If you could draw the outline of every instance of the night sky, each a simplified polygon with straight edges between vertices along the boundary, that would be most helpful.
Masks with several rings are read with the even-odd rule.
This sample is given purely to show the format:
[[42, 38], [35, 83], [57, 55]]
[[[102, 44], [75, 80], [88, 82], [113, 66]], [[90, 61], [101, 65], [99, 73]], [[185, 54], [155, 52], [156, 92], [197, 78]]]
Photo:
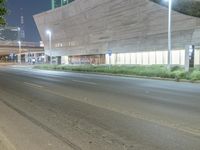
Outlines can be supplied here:
[[25, 28], [24, 26], [25, 33], [26, 35], [25, 40], [31, 42], [38, 42], [40, 41], [40, 37], [36, 26], [33, 17], [33, 15], [38, 13], [43, 12], [50, 9], [50, 1], [52, 0], [7, 0], [7, 6], [9, 10], [9, 13], [6, 18], [7, 18], [7, 22], [8, 26], [20, 26], [20, 20], [21, 12], [20, 8], [23, 8], [24, 24]]

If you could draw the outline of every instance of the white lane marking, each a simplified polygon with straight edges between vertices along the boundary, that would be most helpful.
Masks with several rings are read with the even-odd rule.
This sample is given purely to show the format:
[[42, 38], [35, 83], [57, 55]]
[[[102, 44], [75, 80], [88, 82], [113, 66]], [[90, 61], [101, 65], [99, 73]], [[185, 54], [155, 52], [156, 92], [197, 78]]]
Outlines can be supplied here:
[[32, 87], [42, 88], [43, 86], [31, 83], [25, 82], [23, 83], [25, 84]]
[[77, 80], [71, 80], [74, 82], [87, 84], [92, 85], [96, 85], [96, 83], [92, 82], [83, 81]]

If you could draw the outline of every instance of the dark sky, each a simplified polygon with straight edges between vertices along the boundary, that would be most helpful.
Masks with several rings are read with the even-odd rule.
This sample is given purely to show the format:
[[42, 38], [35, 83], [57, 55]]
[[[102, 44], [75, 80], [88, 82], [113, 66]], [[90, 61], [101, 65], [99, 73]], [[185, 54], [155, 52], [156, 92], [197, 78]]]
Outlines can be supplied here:
[[51, 0], [7, 0], [7, 6], [10, 12], [6, 18], [7, 18], [7, 22], [9, 26], [20, 26], [20, 20], [21, 12], [20, 8], [23, 8], [24, 22], [25, 27], [24, 28], [26, 36], [26, 39], [24, 40], [32, 42], [36, 42], [40, 41], [40, 37], [37, 28], [33, 19], [33, 15], [50, 9], [50, 4]]

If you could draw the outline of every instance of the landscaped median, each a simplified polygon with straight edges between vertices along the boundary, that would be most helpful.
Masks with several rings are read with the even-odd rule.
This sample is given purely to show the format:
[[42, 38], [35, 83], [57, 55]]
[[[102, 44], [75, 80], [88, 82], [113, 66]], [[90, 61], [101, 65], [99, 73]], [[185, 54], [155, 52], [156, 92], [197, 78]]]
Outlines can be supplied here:
[[47, 64], [43, 65], [38, 65], [34, 66], [34, 68], [39, 69], [51, 70], [70, 71], [82, 72], [101, 73], [119, 75], [139, 76], [144, 77], [149, 77], [153, 78], [153, 77], [157, 78], [170, 79], [175, 79], [176, 81], [180, 81], [178, 80], [183, 79], [191, 81], [195, 81], [200, 80], [200, 67], [193, 69], [192, 69], [188, 72], [184, 71], [184, 68], [177, 66], [172, 67], [170, 72], [166, 67], [167, 66], [157, 65], [146, 66], [132, 65], [115, 65], [111, 66], [105, 65], [52, 65]]

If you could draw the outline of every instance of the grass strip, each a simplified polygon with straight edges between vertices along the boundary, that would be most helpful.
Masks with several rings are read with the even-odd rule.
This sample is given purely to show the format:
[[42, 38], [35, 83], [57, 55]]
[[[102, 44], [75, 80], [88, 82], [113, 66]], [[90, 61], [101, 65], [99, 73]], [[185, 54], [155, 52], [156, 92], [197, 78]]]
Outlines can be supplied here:
[[44, 64], [42, 65], [38, 65], [34, 66], [34, 68], [39, 69], [51, 70], [70, 71], [87, 72], [106, 73], [114, 74], [127, 75], [134, 75], [141, 76], [152, 77], [169, 78], [178, 80], [181, 79], [185, 79], [189, 80], [194, 81], [200, 80], [200, 67], [195, 67], [197, 68], [192, 69], [188, 72], [185, 71], [183, 67], [179, 66], [173, 66], [170, 72], [166, 67], [167, 66], [159, 65], [144, 66], [142, 65], [115, 65], [111, 66], [105, 65], [54, 65]]

